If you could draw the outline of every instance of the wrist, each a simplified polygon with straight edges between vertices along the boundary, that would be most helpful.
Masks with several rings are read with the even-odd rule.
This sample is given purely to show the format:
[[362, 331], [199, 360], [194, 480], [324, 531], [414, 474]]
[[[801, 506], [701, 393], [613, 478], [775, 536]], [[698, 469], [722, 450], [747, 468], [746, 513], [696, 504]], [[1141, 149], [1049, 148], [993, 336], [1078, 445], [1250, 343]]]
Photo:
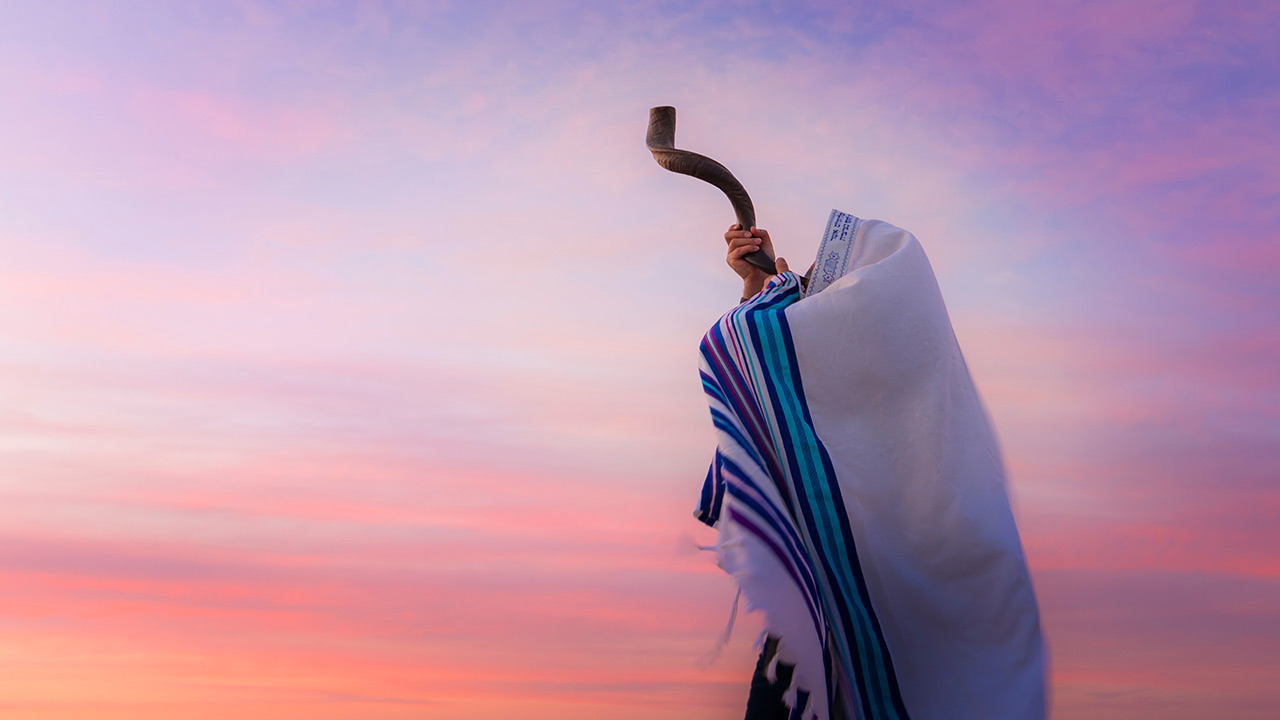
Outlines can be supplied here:
[[742, 297], [747, 300], [761, 291], [765, 284], [764, 278], [753, 277], [744, 279]]

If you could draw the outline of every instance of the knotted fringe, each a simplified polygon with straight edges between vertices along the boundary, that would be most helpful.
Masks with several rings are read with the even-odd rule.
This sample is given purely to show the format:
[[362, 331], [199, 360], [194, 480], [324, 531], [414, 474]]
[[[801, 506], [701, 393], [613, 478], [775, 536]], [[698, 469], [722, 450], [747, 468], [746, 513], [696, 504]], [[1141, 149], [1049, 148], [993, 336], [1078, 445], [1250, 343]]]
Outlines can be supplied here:
[[733, 601], [726, 626], [720, 637], [708, 653], [697, 662], [697, 666], [701, 669], [707, 669], [719, 658], [730, 639], [737, 615], [742, 594], [742, 589], [738, 588]]

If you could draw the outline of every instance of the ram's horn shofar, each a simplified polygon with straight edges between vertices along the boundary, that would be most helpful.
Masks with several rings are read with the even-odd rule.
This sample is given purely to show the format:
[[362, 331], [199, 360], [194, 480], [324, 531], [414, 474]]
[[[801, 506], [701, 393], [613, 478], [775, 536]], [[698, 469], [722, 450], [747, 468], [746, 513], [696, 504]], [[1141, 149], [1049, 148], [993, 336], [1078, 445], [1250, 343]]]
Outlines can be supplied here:
[[[755, 226], [755, 213], [752, 201], [743, 186], [726, 167], [711, 158], [692, 152], [674, 148], [676, 117], [676, 108], [668, 106], [651, 108], [646, 143], [654, 158], [661, 167], [673, 172], [689, 175], [710, 183], [725, 193], [733, 206], [739, 226], [745, 231]], [[744, 256], [747, 261], [771, 274], [776, 272], [775, 262], [762, 249]]]

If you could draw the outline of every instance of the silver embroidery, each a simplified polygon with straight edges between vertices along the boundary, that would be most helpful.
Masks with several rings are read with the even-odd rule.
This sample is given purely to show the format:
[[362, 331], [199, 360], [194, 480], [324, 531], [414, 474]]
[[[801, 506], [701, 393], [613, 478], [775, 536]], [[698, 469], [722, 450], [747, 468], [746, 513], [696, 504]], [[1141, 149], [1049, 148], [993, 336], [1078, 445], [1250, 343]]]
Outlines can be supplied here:
[[858, 228], [862, 222], [860, 218], [836, 210], [832, 210], [822, 241], [818, 250], [816, 265], [805, 296], [819, 292], [844, 275], [847, 270]]

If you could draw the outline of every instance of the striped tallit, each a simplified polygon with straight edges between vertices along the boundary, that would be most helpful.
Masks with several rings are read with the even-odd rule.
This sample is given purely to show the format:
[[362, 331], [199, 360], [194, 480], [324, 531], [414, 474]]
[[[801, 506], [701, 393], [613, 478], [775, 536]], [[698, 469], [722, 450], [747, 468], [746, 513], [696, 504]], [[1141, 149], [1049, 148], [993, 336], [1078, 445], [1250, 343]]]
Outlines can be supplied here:
[[916, 238], [898, 227], [833, 211], [806, 293], [793, 272], [774, 277], [762, 292], [720, 319], [701, 343], [701, 375], [719, 442], [695, 515], [719, 529], [718, 562], [737, 579], [749, 609], [763, 610], [766, 631], [780, 639], [778, 660], [796, 667], [785, 698], [795, 718], [858, 718], [868, 720], [1029, 720], [1045, 716], [1044, 658], [1036, 602], [1009, 504], [997, 443], [956, 342], [933, 272]]

